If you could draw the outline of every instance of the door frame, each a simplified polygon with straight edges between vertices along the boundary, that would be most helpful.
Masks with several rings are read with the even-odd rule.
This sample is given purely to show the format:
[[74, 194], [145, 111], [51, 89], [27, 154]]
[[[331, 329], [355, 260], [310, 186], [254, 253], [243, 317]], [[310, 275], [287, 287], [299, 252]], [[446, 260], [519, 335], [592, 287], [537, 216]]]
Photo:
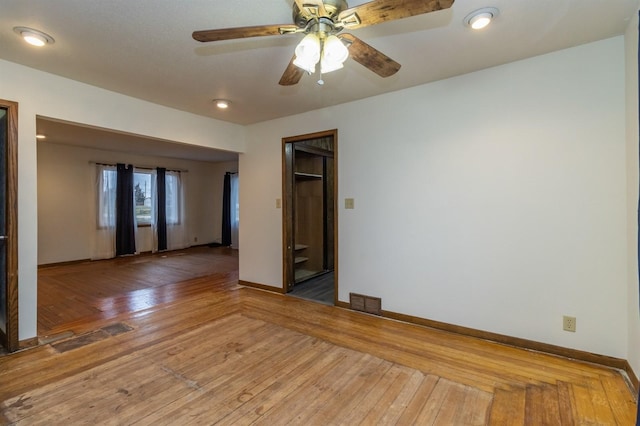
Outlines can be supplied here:
[[18, 157], [17, 153], [18, 143], [18, 103], [11, 101], [0, 99], [0, 107], [7, 109], [7, 118], [6, 175], [6, 242], [7, 246], [6, 273], [6, 332], [0, 331], [0, 338], [3, 345], [10, 353], [19, 349], [19, 331], [18, 322], [19, 318], [18, 305], [18, 222], [17, 193], [18, 189], [17, 180]]
[[283, 271], [282, 292], [286, 293], [292, 290], [294, 279], [293, 275], [294, 265], [294, 257], [291, 242], [294, 233], [293, 226], [293, 169], [294, 143], [326, 137], [333, 137], [333, 205], [334, 218], [333, 241], [334, 248], [333, 252], [334, 276], [334, 306], [338, 303], [338, 222], [338, 129], [332, 129], [319, 132], [283, 138], [282, 143], [282, 224], [283, 237], [282, 241], [283, 259]]

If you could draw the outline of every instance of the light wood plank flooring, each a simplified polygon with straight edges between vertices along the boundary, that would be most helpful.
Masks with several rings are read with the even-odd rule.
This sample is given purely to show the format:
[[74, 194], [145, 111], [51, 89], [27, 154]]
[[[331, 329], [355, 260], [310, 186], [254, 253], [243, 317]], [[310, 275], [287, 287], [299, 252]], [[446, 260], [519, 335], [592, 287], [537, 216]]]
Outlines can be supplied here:
[[[180, 298], [192, 292], [198, 292], [202, 290], [192, 282], [187, 286], [179, 284], [184, 281], [204, 277], [237, 279], [238, 265], [238, 251], [222, 247], [213, 248], [205, 247], [195, 247], [190, 249], [92, 262], [88, 261], [71, 265], [44, 267], [38, 270], [38, 335], [43, 336], [72, 327], [74, 323], [82, 324], [88, 320], [108, 319], [120, 313], [135, 312]], [[197, 282], [202, 286], [208, 287], [207, 280]]]
[[[148, 303], [126, 312], [123, 293], [105, 292], [104, 298], [114, 298], [114, 308], [53, 326], [50, 331], [69, 334], [63, 339], [25, 351], [0, 357], [0, 423], [10, 424], [293, 424], [326, 425], [341, 424], [544, 425], [566, 424], [633, 425], [635, 420], [635, 400], [619, 372], [606, 368], [377, 317], [286, 296], [237, 286], [237, 269], [149, 287]], [[107, 274], [124, 288], [135, 275], [131, 270], [119, 277], [115, 267]], [[223, 265], [238, 261], [225, 253], [207, 252]], [[175, 269], [183, 269], [180, 261], [175, 260]], [[71, 273], [73, 266], [58, 267]]]

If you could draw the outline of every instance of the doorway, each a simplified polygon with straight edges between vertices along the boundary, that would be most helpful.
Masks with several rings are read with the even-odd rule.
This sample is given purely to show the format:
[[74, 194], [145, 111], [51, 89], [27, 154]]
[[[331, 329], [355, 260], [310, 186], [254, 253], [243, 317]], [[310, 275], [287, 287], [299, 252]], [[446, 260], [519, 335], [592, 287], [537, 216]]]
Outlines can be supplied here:
[[337, 130], [322, 132], [283, 139], [283, 213], [284, 291], [293, 295], [328, 304], [335, 304], [337, 299], [337, 281], [336, 277], [337, 255], [337, 213], [336, 204], [337, 182]]
[[18, 267], [17, 254], [17, 148], [18, 126], [18, 104], [10, 101], [0, 100], [0, 343], [7, 351], [12, 352], [19, 349], [18, 323], [18, 290], [17, 271]]

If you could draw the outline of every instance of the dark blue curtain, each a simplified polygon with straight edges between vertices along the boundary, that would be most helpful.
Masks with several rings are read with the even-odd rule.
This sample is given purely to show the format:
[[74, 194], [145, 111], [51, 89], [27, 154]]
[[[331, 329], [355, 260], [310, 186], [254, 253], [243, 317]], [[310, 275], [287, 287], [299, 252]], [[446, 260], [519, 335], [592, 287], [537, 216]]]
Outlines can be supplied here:
[[135, 254], [135, 237], [134, 200], [133, 196], [134, 188], [133, 182], [134, 178], [133, 170], [133, 166], [117, 163], [117, 170], [116, 201], [116, 256]]
[[222, 227], [222, 235], [221, 242], [222, 246], [231, 246], [232, 243], [231, 236], [231, 173], [226, 173], [224, 178], [223, 199]]
[[158, 211], [157, 218], [157, 226], [158, 250], [167, 250], [167, 238], [166, 215], [166, 168], [157, 168], [157, 207]]

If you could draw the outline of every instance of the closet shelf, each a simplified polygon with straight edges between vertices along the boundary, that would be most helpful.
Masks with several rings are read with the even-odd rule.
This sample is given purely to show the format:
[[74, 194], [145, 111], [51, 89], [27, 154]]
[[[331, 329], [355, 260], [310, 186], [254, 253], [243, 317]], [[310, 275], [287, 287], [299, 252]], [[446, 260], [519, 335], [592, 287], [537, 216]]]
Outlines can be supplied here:
[[308, 246], [303, 244], [295, 244], [294, 250], [296, 251], [303, 250], [307, 248], [308, 248]]
[[320, 180], [324, 177], [320, 174], [308, 173], [299, 172], [295, 172], [294, 174], [296, 179], [299, 180]]
[[294, 262], [296, 264], [298, 264], [306, 262], [309, 259], [306, 257], [295, 257]]

